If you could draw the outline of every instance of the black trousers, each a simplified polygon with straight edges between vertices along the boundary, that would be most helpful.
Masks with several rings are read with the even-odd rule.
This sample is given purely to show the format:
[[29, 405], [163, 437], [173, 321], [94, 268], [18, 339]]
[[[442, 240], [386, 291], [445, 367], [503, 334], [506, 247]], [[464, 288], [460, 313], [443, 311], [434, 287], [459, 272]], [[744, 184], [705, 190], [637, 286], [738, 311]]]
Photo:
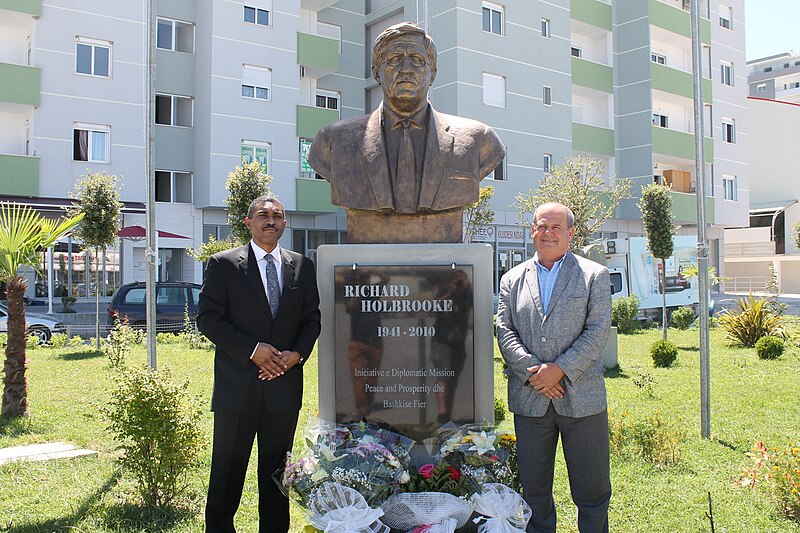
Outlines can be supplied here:
[[578, 528], [581, 533], [608, 533], [608, 510], [611, 494], [609, 459], [609, 443], [607, 411], [581, 418], [564, 417], [556, 413], [552, 403], [543, 417], [528, 417], [515, 414], [514, 421], [517, 439], [519, 476], [523, 489], [523, 497], [532, 509], [532, 516], [527, 528], [527, 533], [551, 533], [556, 531], [556, 510], [552, 493], [555, 457], [558, 438], [560, 433], [567, 468], [572, 499], [578, 510]]
[[206, 533], [235, 532], [234, 516], [239, 506], [254, 438], [258, 440], [259, 533], [286, 533], [289, 529], [289, 502], [272, 478], [273, 473], [284, 464], [286, 454], [292, 447], [299, 412], [274, 413], [265, 408], [262, 400], [254, 411], [243, 413], [214, 413], [214, 430], [211, 471], [206, 509]]

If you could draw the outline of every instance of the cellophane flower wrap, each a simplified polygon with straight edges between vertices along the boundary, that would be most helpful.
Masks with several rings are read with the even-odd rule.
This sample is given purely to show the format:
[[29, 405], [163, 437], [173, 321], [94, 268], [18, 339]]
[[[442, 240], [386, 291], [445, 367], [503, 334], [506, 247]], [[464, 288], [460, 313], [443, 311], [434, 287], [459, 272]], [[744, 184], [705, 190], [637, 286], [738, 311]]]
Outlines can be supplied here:
[[513, 434], [504, 433], [491, 426], [471, 425], [464, 425], [442, 435], [442, 444], [438, 455], [439, 459], [459, 468], [462, 473], [480, 485], [487, 483], [498, 483], [506, 485], [519, 493], [521, 489], [518, 476], [516, 438]]
[[402, 491], [402, 485], [409, 482], [408, 453], [413, 443], [409, 438], [374, 426], [362, 423], [336, 426], [318, 422], [310, 425], [306, 437], [307, 448], [297, 457], [290, 455], [284, 470], [275, 475], [286, 494], [294, 498], [302, 507], [307, 508], [309, 496], [325, 482], [333, 482], [355, 490], [362, 495], [370, 507], [377, 507], [391, 495]]

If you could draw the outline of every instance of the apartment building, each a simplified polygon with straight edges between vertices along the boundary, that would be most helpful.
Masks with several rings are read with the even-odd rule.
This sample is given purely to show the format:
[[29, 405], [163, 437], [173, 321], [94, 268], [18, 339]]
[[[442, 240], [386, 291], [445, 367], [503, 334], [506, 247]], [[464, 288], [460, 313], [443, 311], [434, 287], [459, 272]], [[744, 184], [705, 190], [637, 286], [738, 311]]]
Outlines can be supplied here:
[[[592, 155], [606, 163], [608, 178], [632, 177], [637, 187], [656, 180], [672, 184], [676, 215], [684, 233], [696, 232], [690, 24], [688, 2], [669, 0], [626, 2], [591, 0], [448, 0], [433, 2], [429, 0], [294, 0], [158, 1], [155, 152], [158, 229], [187, 238], [160, 238], [160, 274], [171, 279], [200, 280], [202, 268], [185, 255], [185, 246], [197, 246], [209, 235], [226, 236], [224, 179], [243, 157], [263, 162], [290, 216], [284, 244], [313, 256], [318, 244], [346, 242], [344, 214], [330, 203], [328, 183], [316, 178], [303, 156], [318, 129], [332, 121], [373, 111], [383, 96], [370, 71], [371, 42], [384, 28], [404, 20], [416, 21], [432, 35], [438, 48], [438, 74], [429, 97], [439, 111], [474, 118], [493, 126], [509, 150], [505, 160], [484, 183], [494, 185], [495, 224], [480, 229], [478, 240], [494, 244], [496, 277], [533, 254], [529, 229], [519, 226], [514, 197], [535, 187], [549, 169], [574, 154]], [[0, 197], [11, 199], [66, 201], [75, 181], [88, 168], [124, 176], [125, 226], [144, 224], [146, 14], [144, 2], [67, 1], [1, 0], [0, 81], [0, 138]], [[741, 225], [747, 214], [747, 121], [745, 101], [743, 0], [727, 0], [727, 5], [702, 3], [707, 200], [713, 265], [720, 267], [720, 242], [724, 225]], [[125, 240], [105, 258], [109, 285], [145, 278], [143, 242]], [[635, 198], [621, 206], [618, 219], [604, 226], [604, 237], [623, 237], [643, 233]], [[91, 293], [85, 257], [58, 249], [53, 269], [67, 272]]]
[[749, 97], [796, 103], [800, 103], [800, 53], [790, 51], [788, 52], [753, 60], [747, 62], [748, 71]]

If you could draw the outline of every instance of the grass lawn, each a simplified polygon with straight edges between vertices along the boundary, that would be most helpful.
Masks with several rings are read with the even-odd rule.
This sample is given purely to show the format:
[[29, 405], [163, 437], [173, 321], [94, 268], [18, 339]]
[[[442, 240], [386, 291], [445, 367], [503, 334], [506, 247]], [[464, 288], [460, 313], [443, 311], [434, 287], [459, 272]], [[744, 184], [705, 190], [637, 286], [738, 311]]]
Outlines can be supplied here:
[[[800, 380], [800, 352], [792, 347], [777, 361], [760, 361], [753, 350], [727, 347], [720, 330], [711, 331], [711, 440], [700, 439], [699, 402], [699, 356], [697, 330], [670, 330], [670, 338], [681, 348], [676, 364], [670, 369], [654, 369], [646, 348], [661, 336], [660, 329], [619, 337], [619, 370], [607, 373], [610, 414], [636, 420], [657, 413], [688, 431], [678, 465], [658, 467], [632, 457], [612, 457], [611, 529], [615, 531], [711, 531], [706, 515], [708, 491], [713, 498], [715, 530], [729, 532], [800, 532], [800, 524], [783, 520], [764, 493], [738, 488], [740, 471], [751, 462], [745, 454], [761, 439], [769, 446], [785, 447], [788, 441], [800, 442], [800, 412], [797, 405]], [[131, 475], [117, 470], [115, 446], [96, 407], [107, 400], [111, 369], [104, 357], [90, 350], [41, 348], [29, 352], [30, 419], [22, 421], [0, 421], [0, 447], [59, 441], [97, 450], [99, 455], [68, 460], [0, 465], [0, 531], [31, 532], [74, 531], [89, 532], [112, 531], [203, 531], [202, 516], [211, 452], [207, 448], [198, 462], [189, 490], [178, 506], [165, 511], [149, 511], [140, 505]], [[169, 367], [176, 379], [187, 379], [205, 413], [202, 428], [210, 438], [212, 423], [207, 409], [211, 390], [213, 352], [159, 344], [158, 367]], [[577, 531], [563, 460], [559, 457], [556, 468], [556, 494], [560, 531]], [[257, 500], [255, 466], [251, 465], [236, 525], [241, 532], [257, 531]], [[306, 392], [299, 428], [317, 411], [316, 356], [306, 366]], [[499, 353], [495, 352], [497, 396], [506, 398], [505, 381], [501, 375]], [[302, 510], [293, 505], [293, 531], [301, 531], [305, 519]], [[634, 384], [645, 375], [653, 379], [652, 393]], [[145, 363], [144, 347], [138, 347], [128, 361]], [[789, 330], [800, 332], [800, 322], [794, 320]], [[512, 429], [510, 417], [501, 426]], [[299, 451], [301, 433], [295, 443]]]

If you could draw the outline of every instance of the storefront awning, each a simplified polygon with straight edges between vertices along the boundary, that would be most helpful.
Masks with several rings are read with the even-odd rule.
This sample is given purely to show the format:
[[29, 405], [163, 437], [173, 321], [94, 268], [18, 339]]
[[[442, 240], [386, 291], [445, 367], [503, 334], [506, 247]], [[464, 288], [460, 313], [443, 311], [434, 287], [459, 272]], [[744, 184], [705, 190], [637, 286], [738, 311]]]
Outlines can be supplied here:
[[[132, 225], [130, 226], [124, 227], [116, 234], [121, 238], [137, 241], [142, 240], [146, 237], [146, 229], [139, 225]], [[161, 230], [157, 230], [157, 234], [159, 238], [191, 239], [188, 237]]]

